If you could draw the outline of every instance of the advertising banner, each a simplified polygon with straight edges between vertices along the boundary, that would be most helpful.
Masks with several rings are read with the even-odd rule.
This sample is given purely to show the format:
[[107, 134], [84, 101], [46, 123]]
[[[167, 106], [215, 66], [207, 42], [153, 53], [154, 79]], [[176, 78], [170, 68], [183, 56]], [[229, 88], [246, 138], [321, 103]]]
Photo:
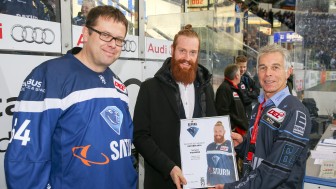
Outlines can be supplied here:
[[21, 17], [3, 14], [0, 14], [0, 49], [3, 50], [29, 51], [36, 52], [42, 52], [61, 53], [61, 40], [60, 23]]
[[295, 42], [301, 42], [303, 40], [302, 36], [301, 36], [298, 34], [294, 32], [275, 32], [274, 35], [274, 43], [279, 43], [279, 42], [283, 43], [288, 42], [290, 43]]
[[145, 56], [146, 54], [146, 59], [160, 59], [165, 60], [166, 58], [171, 56], [171, 49], [172, 41], [163, 40], [146, 37], [146, 51]]

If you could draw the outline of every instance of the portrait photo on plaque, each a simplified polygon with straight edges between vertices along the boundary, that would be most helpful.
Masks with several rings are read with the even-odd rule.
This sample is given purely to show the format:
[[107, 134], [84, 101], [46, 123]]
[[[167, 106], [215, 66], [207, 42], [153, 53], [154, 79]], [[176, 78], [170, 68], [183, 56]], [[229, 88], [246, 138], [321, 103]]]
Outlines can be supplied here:
[[217, 184], [221, 184], [233, 182], [238, 180], [238, 175], [233, 144], [231, 137], [231, 128], [229, 118], [229, 116], [217, 116], [215, 117], [210, 117], [187, 119], [182, 119], [181, 122], [180, 143], [181, 159], [181, 165], [183, 174], [187, 181], [187, 185], [184, 185], [184, 188], [202, 188], [214, 186]]

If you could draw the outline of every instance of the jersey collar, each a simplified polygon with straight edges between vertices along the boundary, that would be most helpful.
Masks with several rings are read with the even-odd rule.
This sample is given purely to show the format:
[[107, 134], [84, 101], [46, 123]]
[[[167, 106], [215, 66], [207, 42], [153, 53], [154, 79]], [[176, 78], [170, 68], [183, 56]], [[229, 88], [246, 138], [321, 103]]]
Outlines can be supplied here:
[[[284, 89], [274, 95], [264, 103], [264, 107], [270, 105], [270, 104], [274, 104], [277, 108], [280, 103], [281, 103], [283, 99], [289, 95], [290, 95], [290, 93], [288, 87], [285, 87]], [[261, 91], [259, 96], [258, 98], [258, 102], [261, 103], [264, 101], [264, 97], [265, 97], [264, 91]]]

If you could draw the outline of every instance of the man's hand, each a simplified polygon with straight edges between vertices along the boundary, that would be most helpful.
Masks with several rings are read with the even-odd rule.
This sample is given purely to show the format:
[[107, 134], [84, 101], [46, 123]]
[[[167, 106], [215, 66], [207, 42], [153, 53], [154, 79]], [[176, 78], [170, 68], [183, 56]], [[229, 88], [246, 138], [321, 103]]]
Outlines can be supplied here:
[[174, 166], [170, 173], [170, 175], [177, 188], [178, 189], [182, 189], [181, 184], [186, 185], [187, 183], [186, 179], [185, 178], [182, 173], [181, 169], [177, 166]]
[[243, 142], [243, 138], [240, 134], [233, 132], [231, 132], [231, 136], [234, 143], [234, 147], [238, 146], [239, 144]]
[[224, 189], [224, 184], [218, 184], [216, 185], [214, 186], [216, 187], [208, 188], [209, 189]]
[[216, 189], [224, 189], [224, 184], [218, 184], [220, 185], [216, 185], [215, 188]]

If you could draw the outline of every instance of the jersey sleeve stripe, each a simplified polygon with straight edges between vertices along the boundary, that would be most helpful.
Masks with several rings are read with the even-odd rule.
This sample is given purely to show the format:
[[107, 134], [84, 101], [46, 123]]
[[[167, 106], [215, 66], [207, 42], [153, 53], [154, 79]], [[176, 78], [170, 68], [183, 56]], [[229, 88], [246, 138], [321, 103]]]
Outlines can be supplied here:
[[206, 154], [218, 154], [223, 155], [232, 156], [232, 153], [230, 153], [218, 150], [209, 150], [211, 151], [207, 151]]
[[62, 99], [52, 98], [46, 98], [42, 101], [24, 101], [24, 100], [16, 102], [15, 105], [14, 112], [42, 112], [46, 110], [53, 109], [60, 109], [65, 110], [75, 104], [81, 102], [96, 98], [109, 98], [113, 97], [118, 98], [123, 101], [127, 104], [129, 103], [129, 100], [127, 95], [119, 92], [114, 88], [93, 88], [95, 89], [90, 89], [78, 91], [76, 91], [70, 94], [66, 97]]

